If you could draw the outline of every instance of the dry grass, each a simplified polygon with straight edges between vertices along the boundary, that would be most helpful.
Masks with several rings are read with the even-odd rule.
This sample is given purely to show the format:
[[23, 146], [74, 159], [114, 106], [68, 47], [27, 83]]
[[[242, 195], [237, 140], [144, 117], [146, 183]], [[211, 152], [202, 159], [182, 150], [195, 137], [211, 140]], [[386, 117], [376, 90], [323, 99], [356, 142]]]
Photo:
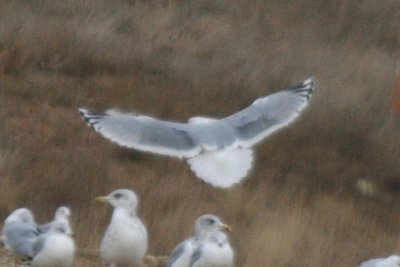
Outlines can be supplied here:
[[[78, 246], [90, 250], [97, 248], [111, 209], [95, 205], [92, 198], [120, 187], [133, 188], [141, 198], [140, 214], [150, 231], [150, 255], [167, 255], [180, 240], [191, 234], [193, 221], [201, 214], [210, 212], [218, 214], [235, 228], [232, 239], [237, 255], [237, 266], [313, 267], [320, 266], [355, 266], [364, 259], [400, 252], [398, 222], [400, 218], [399, 173], [399, 115], [390, 111], [390, 96], [400, 44], [400, 2], [391, 0], [336, 1], [332, 0], [276, 1], [272, 0], [194, 1], [122, 1], [90, 0], [50, 1], [5, 0], [0, 2], [0, 179], [0, 219], [19, 206], [27, 206], [33, 209], [39, 221], [47, 220], [59, 204], [72, 206]], [[221, 117], [246, 106], [257, 97], [285, 87], [311, 75], [317, 76], [317, 90], [310, 107], [296, 123], [258, 146], [256, 166], [244, 183], [229, 190], [214, 189], [195, 178], [185, 163], [175, 159], [151, 155], [114, 146], [87, 128], [77, 114], [76, 107], [84, 106], [100, 110], [115, 107], [128, 111], [136, 111], [174, 120], [185, 120], [196, 114]], [[369, 178], [388, 190], [387, 194], [368, 198], [356, 194], [353, 184], [360, 178]], [[97, 266], [88, 260], [80, 259], [75, 266]]]

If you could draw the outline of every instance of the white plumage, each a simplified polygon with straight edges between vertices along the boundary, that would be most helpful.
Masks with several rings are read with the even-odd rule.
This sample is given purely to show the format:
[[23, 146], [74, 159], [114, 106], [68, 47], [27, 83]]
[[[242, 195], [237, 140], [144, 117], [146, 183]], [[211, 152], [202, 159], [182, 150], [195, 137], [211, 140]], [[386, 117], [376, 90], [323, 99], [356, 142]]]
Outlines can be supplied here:
[[230, 149], [211, 151], [189, 159], [188, 162], [195, 174], [206, 182], [207, 182], [214, 186], [225, 188], [237, 183], [248, 173], [252, 165], [253, 158], [251, 149], [235, 149]]
[[21, 259], [32, 261], [32, 267], [67, 267], [72, 266], [75, 248], [73, 240], [70, 235], [72, 231], [68, 220], [65, 220], [65, 216], [70, 216], [70, 210], [62, 207], [56, 211], [56, 219], [45, 225], [38, 226], [34, 220], [34, 216], [30, 210], [26, 208], [20, 208], [11, 213], [5, 220], [3, 231], [5, 247]]
[[399, 267], [400, 265], [400, 256], [396, 255], [393, 255], [386, 258], [378, 258], [369, 260], [364, 262], [359, 265], [359, 267]]
[[34, 255], [32, 263], [32, 267], [70, 267], [73, 265], [75, 248], [74, 242], [72, 238], [68, 232], [71, 230], [68, 224], [64, 222], [54, 222], [49, 230], [44, 234], [40, 236], [34, 246]]
[[146, 228], [136, 214], [138, 202], [136, 195], [133, 191], [126, 189], [119, 189], [104, 197], [98, 197], [96, 200], [108, 203], [114, 207], [114, 209], [110, 223], [107, 228], [100, 247], [100, 256], [105, 263], [111, 266], [140, 266], [143, 258], [147, 250], [148, 240]]
[[252, 165], [253, 159], [251, 147], [274, 132], [295, 120], [307, 105], [314, 89], [313, 79], [307, 79], [301, 83], [287, 89], [256, 100], [252, 105], [236, 113], [221, 119], [215, 119], [199, 117], [190, 118], [188, 123], [169, 122], [138, 114], [126, 114], [113, 110], [102, 113], [94, 113], [82, 108], [78, 109], [85, 122], [103, 136], [122, 146], [153, 153], [187, 159], [192, 169], [200, 179], [213, 185], [225, 188], [237, 183], [247, 175]]
[[193, 253], [192, 260], [190, 267], [232, 267], [234, 264], [234, 254], [232, 249], [229, 243], [227, 235], [224, 233], [219, 231], [215, 231], [208, 234], [204, 239], [199, 242], [197, 250]]
[[72, 230], [70, 226], [70, 222], [69, 219], [71, 215], [71, 212], [69, 208], [65, 206], [62, 206], [56, 209], [55, 215], [53, 220], [45, 224], [39, 225], [39, 230], [41, 233], [45, 233], [46, 232], [51, 228], [54, 223], [58, 222], [62, 222], [67, 228], [67, 233], [69, 234], [73, 234]]
[[184, 241], [177, 246], [172, 253], [167, 267], [232, 267], [234, 264], [234, 253], [229, 243], [228, 236], [222, 231], [231, 230], [230, 226], [223, 224], [217, 216], [209, 214], [200, 216], [196, 221], [195, 226], [195, 236], [192, 237]]

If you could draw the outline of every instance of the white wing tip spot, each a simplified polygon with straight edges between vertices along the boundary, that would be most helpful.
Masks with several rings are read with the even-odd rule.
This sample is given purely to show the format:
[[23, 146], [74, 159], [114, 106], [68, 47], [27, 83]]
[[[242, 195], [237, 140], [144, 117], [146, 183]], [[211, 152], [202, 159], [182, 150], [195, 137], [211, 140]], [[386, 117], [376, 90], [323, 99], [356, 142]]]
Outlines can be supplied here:
[[304, 81], [303, 80], [303, 85], [310, 85], [314, 84], [314, 77], [311, 77], [309, 78]]

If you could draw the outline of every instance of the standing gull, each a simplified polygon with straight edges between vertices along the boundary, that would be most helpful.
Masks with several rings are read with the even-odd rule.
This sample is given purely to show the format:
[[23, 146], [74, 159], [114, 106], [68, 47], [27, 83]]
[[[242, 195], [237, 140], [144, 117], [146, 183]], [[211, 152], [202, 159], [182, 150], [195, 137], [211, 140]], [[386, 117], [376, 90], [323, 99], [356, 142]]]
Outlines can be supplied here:
[[95, 113], [83, 108], [79, 109], [80, 114], [89, 126], [106, 138], [122, 146], [163, 155], [173, 156], [187, 159], [191, 168], [199, 178], [214, 186], [226, 188], [236, 184], [246, 176], [251, 168], [253, 159], [252, 146], [259, 142], [277, 130], [289, 124], [297, 118], [301, 112], [307, 105], [314, 89], [314, 81], [310, 78], [290, 88], [256, 100], [252, 105], [236, 113], [221, 119], [215, 119], [199, 117], [190, 118], [188, 123], [180, 123], [165, 121], [139, 114], [127, 114], [112, 110], [102, 113]]
[[19, 208], [11, 213], [5, 220], [4, 224], [3, 231], [4, 244], [6, 248], [22, 260], [31, 260], [33, 255], [33, 245], [36, 241], [38, 237], [39, 232], [32, 213], [29, 209], [25, 208]]
[[70, 225], [69, 219], [71, 215], [71, 212], [69, 208], [65, 206], [60, 206], [62, 207], [57, 208], [54, 218], [51, 222], [45, 224], [39, 225], [39, 231], [42, 233], [44, 233], [48, 231], [54, 223], [59, 222], [63, 222], [67, 228], [67, 232], [68, 234], [72, 234], [72, 231]]
[[229, 242], [228, 238], [224, 231], [226, 230], [231, 231], [231, 227], [221, 222], [221, 221], [217, 216], [209, 214], [200, 216], [196, 221], [195, 226], [195, 236], [188, 239], [180, 243], [174, 250], [171, 255], [167, 267], [206, 267], [210, 266], [215, 267], [233, 267], [234, 254]]
[[70, 232], [71, 230], [68, 222], [62, 221], [54, 221], [46, 233], [39, 236], [33, 247], [33, 254], [32, 267], [71, 267], [73, 264], [75, 248], [74, 242], [71, 236]]
[[121, 266], [141, 266], [143, 258], [147, 250], [147, 241], [148, 243], [147, 231], [145, 227], [137, 216], [138, 199], [133, 191], [126, 189], [119, 189], [104, 197], [97, 197], [96, 201], [109, 203], [114, 209], [110, 223], [101, 242], [100, 255], [103, 261], [109, 266], [117, 267]]
[[359, 267], [399, 267], [400, 265], [400, 256], [396, 255], [393, 255], [386, 258], [378, 258], [369, 260], [364, 262], [359, 265]]

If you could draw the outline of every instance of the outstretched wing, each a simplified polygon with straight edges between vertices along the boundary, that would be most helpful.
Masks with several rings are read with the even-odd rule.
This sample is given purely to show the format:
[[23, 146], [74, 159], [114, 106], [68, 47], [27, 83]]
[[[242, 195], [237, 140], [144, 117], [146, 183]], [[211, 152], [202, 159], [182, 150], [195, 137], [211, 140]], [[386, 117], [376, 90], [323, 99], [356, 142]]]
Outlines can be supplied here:
[[96, 113], [80, 108], [79, 111], [85, 122], [97, 132], [119, 145], [144, 151], [165, 155], [180, 157], [191, 157], [197, 155], [201, 149], [195, 139], [193, 139], [188, 129], [188, 124], [176, 123], [159, 120], [151, 117], [141, 115], [129, 114], [125, 114], [111, 110], [104, 113]]
[[297, 118], [302, 110], [306, 107], [311, 97], [314, 90], [314, 82], [312, 78], [309, 78], [301, 83], [291, 87], [289, 89], [272, 94], [263, 98], [258, 99], [250, 106], [236, 113], [219, 121], [226, 123], [236, 130], [239, 146], [247, 148], [252, 146], [277, 130], [289, 124]]

